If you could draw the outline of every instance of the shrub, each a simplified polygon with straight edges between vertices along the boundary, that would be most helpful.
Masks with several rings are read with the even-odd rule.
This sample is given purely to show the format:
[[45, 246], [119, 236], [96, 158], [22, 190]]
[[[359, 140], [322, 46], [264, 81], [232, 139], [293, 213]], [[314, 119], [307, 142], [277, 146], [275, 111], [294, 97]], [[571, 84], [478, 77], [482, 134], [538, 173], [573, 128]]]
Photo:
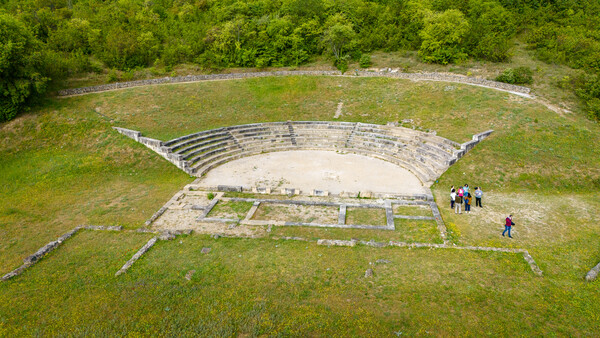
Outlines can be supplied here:
[[117, 82], [119, 79], [119, 77], [116, 71], [115, 70], [111, 70], [108, 74], [107, 82], [111, 83], [113, 82]]
[[337, 69], [341, 71], [342, 75], [343, 74], [348, 70], [348, 62], [346, 58], [342, 58], [340, 59], [335, 59], [334, 64], [334, 65]]
[[361, 68], [367, 68], [371, 66], [372, 64], [370, 55], [366, 54], [364, 54], [360, 59], [359, 64]]
[[498, 81], [511, 84], [531, 84], [533, 81], [533, 77], [532, 79], [533, 72], [530, 68], [526, 67], [518, 67], [516, 68], [508, 68], [494, 80]]

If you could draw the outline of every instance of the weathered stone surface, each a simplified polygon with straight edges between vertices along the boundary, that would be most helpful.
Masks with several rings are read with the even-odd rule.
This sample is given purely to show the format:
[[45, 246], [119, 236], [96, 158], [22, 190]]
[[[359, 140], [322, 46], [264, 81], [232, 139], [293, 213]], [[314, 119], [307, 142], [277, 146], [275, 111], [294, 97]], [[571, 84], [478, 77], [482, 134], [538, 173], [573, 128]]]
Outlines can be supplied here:
[[281, 237], [281, 239], [286, 240], [291, 240], [302, 241], [306, 241], [306, 239], [301, 237], [293, 236], [285, 236]]
[[353, 247], [356, 245], [356, 241], [350, 240], [351, 241], [345, 240], [339, 240], [323, 239], [319, 239], [317, 242], [318, 245], [337, 246], [348, 246]]
[[195, 273], [197, 271], [195, 270], [190, 270], [186, 273], [185, 278], [186, 280], [190, 281]]
[[201, 249], [201, 253], [204, 254], [208, 254], [211, 250], [211, 248], [205, 247]]
[[300, 194], [300, 190], [292, 188], [282, 188], [281, 190], [281, 194], [286, 195], [296, 195]]
[[329, 196], [329, 192], [324, 190], [312, 190], [311, 193], [312, 196], [325, 197]]
[[374, 273], [373, 269], [370, 268], [366, 270], [365, 273], [364, 277], [367, 278], [373, 277]]
[[150, 219], [145, 222], [145, 225], [148, 226], [150, 225], [164, 213], [168, 208], [167, 206], [163, 206], [154, 214], [152, 215]]
[[140, 257], [144, 254], [155, 244], [158, 239], [159, 238], [155, 237], [151, 239], [137, 252], [136, 252], [132, 258], [124, 264], [122, 268], [116, 272], [115, 276], [118, 276], [126, 272]]
[[241, 186], [234, 186], [222, 185], [218, 185], [217, 188], [218, 191], [225, 192], [241, 192], [243, 191], [243, 187]]
[[161, 233], [158, 239], [163, 240], [172, 240], [176, 238], [175, 234], [169, 231], [164, 231], [166, 232]]
[[33, 254], [24, 259], [24, 265], [32, 265], [61, 244], [67, 239], [71, 237], [83, 228], [77, 227], [72, 230], [68, 232], [61, 236], [55, 241], [50, 242], [43, 247], [39, 249]]
[[105, 231], [120, 231], [124, 228], [121, 226], [100, 226], [92, 225], [88, 225], [84, 227], [86, 230]]
[[599, 263], [586, 274], [585, 279], [586, 281], [591, 282], [597, 279], [597, 278], [600, 273], [600, 263]]
[[370, 247], [375, 247], [379, 248], [388, 246], [388, 243], [382, 242], [377, 242], [373, 240], [369, 240], [371, 241], [361, 241], [360, 243], [363, 245], [372, 246]]
[[338, 217], [338, 224], [341, 225], [345, 225], [346, 219], [347, 210], [347, 206], [345, 205], [340, 205], [340, 207]]
[[135, 230], [136, 232], [141, 233], [157, 233], [157, 231], [155, 230], [150, 229], [146, 228], [139, 228]]
[[372, 198], [373, 197], [373, 193], [374, 192], [370, 191], [359, 192], [360, 197], [368, 198]]

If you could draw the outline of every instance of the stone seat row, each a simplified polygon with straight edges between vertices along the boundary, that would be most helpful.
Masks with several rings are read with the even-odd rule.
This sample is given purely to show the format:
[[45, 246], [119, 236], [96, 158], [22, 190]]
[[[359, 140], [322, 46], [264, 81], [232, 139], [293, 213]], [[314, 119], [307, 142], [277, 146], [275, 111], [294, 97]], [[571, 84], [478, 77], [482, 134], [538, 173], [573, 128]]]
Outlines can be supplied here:
[[[393, 142], [401, 141], [406, 144], [423, 148], [425, 157], [430, 153], [435, 160], [440, 156], [451, 159], [453, 148], [443, 142], [432, 143], [427, 140], [418, 139], [411, 135], [412, 130], [403, 128], [408, 137], [398, 133], [390, 134], [380, 128], [358, 128], [354, 131], [355, 124], [346, 122], [345, 125], [330, 125], [326, 123], [315, 124], [314, 122], [307, 123], [299, 122], [290, 122], [286, 130], [283, 122], [277, 123], [259, 124], [222, 128], [200, 133], [193, 134], [164, 143], [167, 152], [173, 152], [184, 154], [193, 149], [201, 148], [206, 144], [224, 140], [229, 136], [243, 143], [247, 138], [260, 139], [267, 137], [282, 138], [295, 137], [345, 138], [351, 135], [371, 140], [375, 143], [383, 143], [387, 140]], [[323, 128], [327, 129], [327, 133], [323, 133]]]
[[200, 176], [220, 164], [243, 157], [269, 152], [293, 150], [324, 150], [348, 153], [354, 153], [381, 159], [397, 164], [411, 171], [425, 184], [435, 181], [445, 170], [479, 142], [491, 134], [493, 130], [486, 131], [473, 136], [473, 140], [460, 144], [433, 134], [407, 128], [361, 123], [346, 122], [304, 121], [294, 122], [281, 122], [259, 123], [218, 128], [187, 135], [165, 142], [145, 137], [138, 131], [115, 127], [119, 132], [153, 149], [178, 167], [190, 174]]
[[192, 174], [199, 176], [218, 165], [241, 157], [268, 152], [298, 149], [317, 149], [350, 152], [375, 157], [398, 164], [412, 171], [424, 182], [430, 181], [445, 171], [453, 158], [453, 150], [457, 147], [453, 142], [434, 135], [406, 128], [347, 122], [306, 121], [294, 122], [284, 122], [262, 123], [225, 127], [187, 135], [162, 143], [161, 149], [172, 161], [181, 161], [181, 168]]

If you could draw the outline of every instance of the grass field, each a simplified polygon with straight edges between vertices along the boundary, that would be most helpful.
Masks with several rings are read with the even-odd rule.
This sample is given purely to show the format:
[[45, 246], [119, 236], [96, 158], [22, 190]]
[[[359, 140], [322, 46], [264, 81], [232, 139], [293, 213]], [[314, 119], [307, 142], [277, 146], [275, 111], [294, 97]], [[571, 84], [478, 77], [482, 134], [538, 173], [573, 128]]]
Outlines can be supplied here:
[[[137, 229], [177, 191], [194, 180], [146, 148], [112, 131], [112, 125], [140, 130], [147, 136], [165, 140], [204, 129], [260, 121], [305, 120], [332, 120], [339, 101], [345, 102], [340, 120], [382, 123], [412, 118], [415, 129], [434, 130], [440, 135], [461, 143], [489, 128], [496, 131], [446, 172], [432, 188], [454, 244], [527, 248], [545, 274], [536, 278], [520, 255], [435, 249], [319, 247], [312, 243], [258, 239], [211, 238], [195, 234], [159, 243], [125, 275], [114, 278], [114, 273], [150, 238], [149, 234], [81, 232], [19, 277], [0, 283], [0, 336], [29, 335], [359, 335], [595, 335], [600, 317], [600, 283], [584, 283], [583, 275], [600, 260], [600, 215], [600, 127], [577, 112], [561, 116], [535, 102], [502, 92], [455, 84], [395, 80], [316, 77], [289, 77], [156, 86], [59, 99], [48, 99], [42, 106], [0, 126], [0, 269], [1, 275], [19, 266], [23, 258], [79, 224], [123, 225], [127, 229]], [[416, 223], [397, 220], [395, 232], [381, 233], [334, 229], [275, 228], [272, 236], [350, 239], [390, 239], [390, 233], [400, 240], [439, 242], [434, 222]], [[450, 186], [464, 184], [484, 187], [484, 209], [456, 216], [447, 203]], [[499, 236], [507, 212], [515, 214], [514, 241]], [[224, 205], [214, 212], [241, 215], [250, 205]], [[363, 278], [366, 268], [374, 268], [374, 278]], [[190, 282], [183, 278], [189, 270], [197, 270]], [[389, 259], [389, 264], [372, 264], [378, 259]], [[200, 254], [201, 247], [213, 248], [209, 254]]]

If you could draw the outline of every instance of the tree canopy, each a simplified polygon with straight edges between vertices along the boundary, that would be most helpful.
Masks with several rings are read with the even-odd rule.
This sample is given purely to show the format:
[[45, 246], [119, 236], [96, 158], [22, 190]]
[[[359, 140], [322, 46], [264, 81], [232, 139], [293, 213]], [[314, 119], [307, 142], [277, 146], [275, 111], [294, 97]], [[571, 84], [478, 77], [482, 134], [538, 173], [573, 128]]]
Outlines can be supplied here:
[[40, 50], [42, 46], [24, 25], [16, 19], [6, 14], [0, 14], [0, 122], [12, 119], [17, 113], [25, 102], [34, 94], [43, 92], [48, 79], [43, 74], [43, 59]]
[[374, 51], [414, 50], [426, 62], [448, 64], [471, 58], [496, 62], [508, 61], [516, 38], [524, 40], [538, 58], [546, 62], [564, 64], [594, 73], [600, 72], [600, 3], [596, 0], [452, 0], [356, 0], [336, 1], [314, 0], [122, 0], [116, 1], [94, 0], [1, 0], [0, 5], [2, 16], [2, 105], [3, 109], [17, 110], [33, 95], [42, 92], [48, 77], [54, 79], [80, 72], [96, 71], [107, 68], [126, 70], [151, 66], [170, 67], [182, 63], [195, 63], [205, 68], [295, 66], [308, 62], [316, 56], [325, 55], [337, 61], [350, 57], [357, 62], [362, 54]]

